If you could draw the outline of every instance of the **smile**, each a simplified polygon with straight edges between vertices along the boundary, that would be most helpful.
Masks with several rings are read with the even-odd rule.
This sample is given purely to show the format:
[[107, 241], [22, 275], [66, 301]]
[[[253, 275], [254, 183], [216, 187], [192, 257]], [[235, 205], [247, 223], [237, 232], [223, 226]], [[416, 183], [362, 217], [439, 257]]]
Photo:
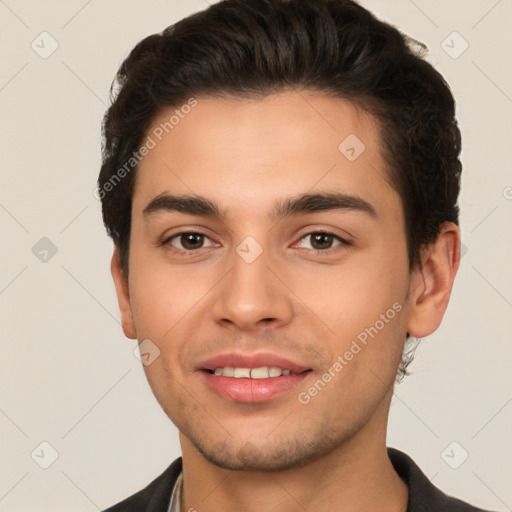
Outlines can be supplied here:
[[265, 379], [293, 375], [294, 373], [287, 369], [276, 367], [269, 367], [265, 366], [256, 368], [232, 367], [227, 366], [225, 367], [216, 368], [211, 372], [215, 375], [239, 379], [241, 378], [254, 379]]

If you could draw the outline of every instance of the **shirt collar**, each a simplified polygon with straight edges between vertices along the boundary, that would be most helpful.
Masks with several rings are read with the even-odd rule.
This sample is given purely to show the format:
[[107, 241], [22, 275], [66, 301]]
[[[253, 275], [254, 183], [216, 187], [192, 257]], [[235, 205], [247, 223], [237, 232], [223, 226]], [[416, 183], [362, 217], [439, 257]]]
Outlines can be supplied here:
[[183, 482], [183, 474], [181, 471], [175, 482], [171, 496], [168, 512], [181, 512], [181, 501]]

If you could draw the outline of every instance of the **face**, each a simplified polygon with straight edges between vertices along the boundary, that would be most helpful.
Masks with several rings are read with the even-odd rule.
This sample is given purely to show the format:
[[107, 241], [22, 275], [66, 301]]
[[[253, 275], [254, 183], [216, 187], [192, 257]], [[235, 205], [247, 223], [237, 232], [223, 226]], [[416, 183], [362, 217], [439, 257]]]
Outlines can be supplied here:
[[359, 432], [371, 431], [373, 436], [383, 436], [392, 387], [414, 310], [410, 300], [417, 287], [409, 268], [401, 199], [388, 182], [376, 121], [346, 101], [305, 91], [276, 93], [262, 100], [197, 98], [197, 105], [166, 134], [160, 128], [176, 109], [163, 110], [148, 133], [156, 144], [139, 164], [133, 200], [128, 283], [124, 282], [115, 257], [113, 267], [126, 335], [145, 342], [148, 354], [144, 369], [157, 400], [181, 432], [182, 442], [211, 462], [228, 469], [287, 469], [332, 451]]

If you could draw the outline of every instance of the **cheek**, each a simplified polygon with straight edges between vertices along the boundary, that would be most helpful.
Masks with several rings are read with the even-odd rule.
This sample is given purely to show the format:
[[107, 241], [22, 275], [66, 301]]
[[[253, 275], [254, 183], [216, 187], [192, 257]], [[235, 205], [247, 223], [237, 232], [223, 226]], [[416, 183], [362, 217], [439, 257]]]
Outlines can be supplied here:
[[166, 338], [185, 317], [193, 311], [195, 306], [200, 303], [214, 283], [214, 277], [204, 272], [198, 272], [189, 268], [173, 267], [150, 257], [144, 257], [142, 250], [140, 254], [134, 253], [132, 259], [132, 272], [130, 278], [130, 295], [133, 312], [139, 338], [143, 337], [159, 339]]
[[331, 335], [339, 339], [351, 339], [379, 321], [382, 315], [396, 326], [401, 325], [402, 315], [397, 313], [397, 309], [404, 310], [404, 302], [408, 286], [407, 260], [390, 262], [386, 257], [375, 258], [365, 257], [363, 261], [352, 258], [342, 265], [321, 268], [313, 266], [302, 268], [290, 275], [291, 287], [302, 300], [315, 317], [328, 327]]
[[[338, 361], [337, 370], [331, 366], [331, 373], [336, 374], [337, 386], [354, 399], [365, 390], [369, 393], [377, 393], [393, 384], [402, 352], [406, 329], [407, 307], [405, 301], [409, 281], [407, 256], [405, 250], [392, 253], [379, 246], [373, 254], [347, 259], [346, 263], [337, 267], [326, 267], [322, 270], [304, 269], [294, 274], [294, 283], [291, 287], [304, 301], [314, 315], [310, 315], [311, 321], [326, 333], [326, 347], [331, 365]], [[327, 325], [328, 331], [322, 328]]]
[[205, 315], [208, 310], [215, 284], [222, 278], [223, 273], [221, 268], [202, 268], [191, 266], [173, 266], [153, 253], [136, 247], [131, 255], [130, 294], [134, 321], [139, 341], [148, 339], [155, 344], [159, 352], [157, 358], [149, 365], [143, 366], [147, 378], [158, 397], [171, 393], [189, 370], [185, 363], [189, 349], [189, 341], [198, 339], [208, 320]]

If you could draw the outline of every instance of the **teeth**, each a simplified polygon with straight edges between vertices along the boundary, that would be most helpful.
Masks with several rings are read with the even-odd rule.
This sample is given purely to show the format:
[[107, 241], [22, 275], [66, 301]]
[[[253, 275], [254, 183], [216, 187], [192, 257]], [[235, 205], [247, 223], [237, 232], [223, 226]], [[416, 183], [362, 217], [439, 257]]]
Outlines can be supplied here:
[[293, 372], [287, 369], [282, 369], [278, 367], [262, 367], [250, 369], [251, 368], [243, 368], [223, 367], [221, 368], [215, 368], [214, 375], [229, 377], [240, 378], [263, 379], [289, 375]]
[[252, 369], [250, 373], [250, 377], [253, 379], [264, 379], [269, 377], [269, 371], [268, 367], [259, 367], [261, 368], [256, 368]]
[[237, 378], [250, 378], [251, 374], [251, 370], [248, 368], [235, 368], [234, 371], [234, 377]]
[[233, 377], [235, 369], [231, 367], [226, 367], [224, 368], [216, 368], [214, 372], [215, 375], [221, 375], [227, 377]]

